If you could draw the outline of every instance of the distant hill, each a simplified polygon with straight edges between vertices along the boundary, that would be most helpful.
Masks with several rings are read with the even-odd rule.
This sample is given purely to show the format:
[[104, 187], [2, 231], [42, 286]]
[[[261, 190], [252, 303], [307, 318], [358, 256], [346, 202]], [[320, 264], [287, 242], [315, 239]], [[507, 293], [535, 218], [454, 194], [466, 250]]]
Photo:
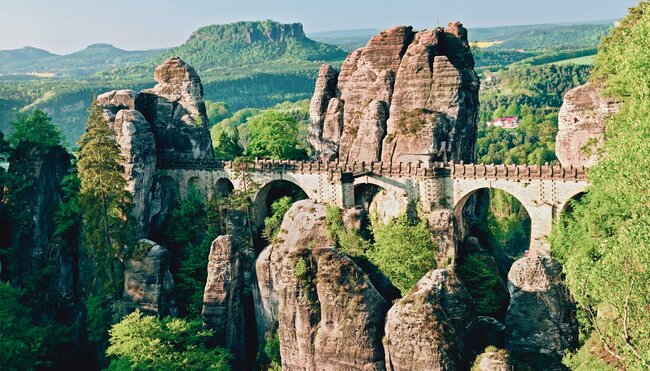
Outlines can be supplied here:
[[41, 49], [29, 47], [13, 50], [0, 51], [0, 75], [38, 74], [56, 77], [75, 77], [88, 76], [97, 72], [130, 64], [143, 62], [163, 53], [165, 49], [142, 51], [128, 51], [117, 48], [109, 44], [94, 44], [80, 51], [66, 55], [57, 55]]
[[[574, 49], [596, 47], [602, 36], [608, 33], [614, 23], [614, 20], [573, 23], [490, 27], [482, 28], [468, 28], [468, 36], [471, 42], [484, 42], [485, 48], [495, 50], [517, 49], [534, 50], [561, 49]], [[315, 40], [335, 45], [349, 51], [356, 49], [365, 45], [373, 35], [377, 34], [381, 30], [371, 29], [359, 29], [357, 30], [344, 30], [312, 33], [308, 36]]]
[[488, 42], [495, 43], [487, 48], [489, 49], [499, 50], [510, 49], [541, 50], [556, 49], [572, 49], [593, 47], [597, 46], [601, 38], [611, 30], [613, 23], [608, 24], [549, 24], [518, 26], [480, 28], [468, 29], [468, 36], [471, 42]]
[[307, 65], [312, 67], [318, 63], [342, 60], [347, 56], [347, 52], [336, 46], [315, 41], [307, 38], [300, 23], [288, 24], [283, 24], [270, 20], [255, 22], [247, 21], [221, 25], [212, 25], [201, 28], [194, 32], [183, 45], [170, 49], [162, 55], [143, 64], [148, 70], [170, 56], [178, 56], [194, 67], [202, 76], [208, 77], [211, 73], [225, 70], [259, 70], [258, 66], [265, 70], [269, 70], [274, 66], [284, 70]]
[[365, 45], [370, 38], [382, 30], [377, 29], [355, 29], [351, 30], [344, 30], [320, 32], [311, 33], [307, 35], [314, 40], [330, 44], [336, 45], [348, 51], [352, 51]]

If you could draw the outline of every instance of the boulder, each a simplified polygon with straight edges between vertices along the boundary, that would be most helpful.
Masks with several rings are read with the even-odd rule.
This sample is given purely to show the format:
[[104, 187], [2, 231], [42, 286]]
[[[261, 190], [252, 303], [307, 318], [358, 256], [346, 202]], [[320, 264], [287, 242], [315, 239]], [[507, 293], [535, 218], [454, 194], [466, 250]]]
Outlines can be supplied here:
[[562, 266], [550, 257], [532, 255], [517, 260], [513, 265], [508, 275], [508, 287], [511, 297], [506, 318], [506, 331], [505, 348], [515, 354], [525, 354], [530, 366], [548, 369], [562, 369], [561, 360], [566, 351], [573, 349], [578, 345], [578, 329], [575, 314], [575, 305], [562, 279]]
[[[453, 22], [445, 29], [415, 31], [410, 27], [394, 27], [374, 36], [365, 46], [351, 53], [344, 62], [339, 75], [327, 65], [321, 68], [311, 106], [310, 141], [318, 157], [330, 159], [337, 158], [341, 161], [375, 161], [392, 162], [405, 161], [415, 155], [430, 160], [473, 161], [474, 157], [477, 123], [479, 79], [473, 69], [474, 61], [467, 39], [467, 32], [459, 22]], [[340, 146], [330, 145], [339, 138]]]
[[278, 297], [278, 330], [281, 346], [282, 364], [283, 370], [384, 370], [384, 355], [381, 339], [384, 319], [389, 304], [375, 288], [365, 273], [347, 256], [336, 249], [325, 225], [326, 207], [310, 200], [296, 202], [285, 216], [271, 254], [271, 267], [275, 279], [273, 283]]
[[226, 348], [234, 355], [233, 367], [237, 369], [242, 366], [245, 359], [245, 338], [244, 315], [244, 271], [240, 257], [240, 253], [235, 239], [229, 235], [223, 235], [216, 238], [211, 246], [208, 264], [208, 274], [204, 292], [202, 316], [205, 326], [214, 331], [215, 344]]
[[469, 294], [453, 272], [447, 269], [437, 269], [429, 272], [420, 280], [410, 293], [393, 305], [386, 318], [384, 345], [386, 356], [386, 369], [391, 370], [455, 370], [462, 367], [467, 361], [465, 355], [465, 337], [472, 332], [474, 324], [474, 307]]
[[556, 154], [563, 167], [591, 167], [598, 161], [598, 149], [602, 147], [607, 117], [616, 114], [618, 107], [614, 100], [604, 97], [600, 89], [589, 83], [567, 91], [558, 118], [558, 133], [556, 139]]
[[172, 276], [169, 270], [170, 257], [167, 249], [150, 240], [143, 239], [138, 242], [136, 256], [128, 261], [124, 273], [124, 289], [122, 301], [122, 313], [126, 314], [138, 309], [143, 313], [163, 317], [169, 315], [178, 315], [173, 294], [174, 284]]

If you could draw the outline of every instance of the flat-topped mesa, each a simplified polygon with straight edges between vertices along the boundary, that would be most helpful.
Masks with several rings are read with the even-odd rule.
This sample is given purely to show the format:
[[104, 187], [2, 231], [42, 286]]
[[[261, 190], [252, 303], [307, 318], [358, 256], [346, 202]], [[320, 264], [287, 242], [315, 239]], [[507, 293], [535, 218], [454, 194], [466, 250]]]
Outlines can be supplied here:
[[351, 162], [358, 161], [408, 162], [416, 158], [425, 162], [450, 160], [472, 162], [475, 157], [475, 147], [477, 124], [479, 80], [473, 69], [474, 61], [467, 39], [467, 32], [459, 22], [451, 22], [448, 27], [416, 32], [410, 27], [394, 27], [374, 36], [366, 46], [351, 53], [343, 63], [340, 74], [325, 64], [320, 71], [310, 109], [311, 120], [309, 141], [314, 149], [315, 157]]

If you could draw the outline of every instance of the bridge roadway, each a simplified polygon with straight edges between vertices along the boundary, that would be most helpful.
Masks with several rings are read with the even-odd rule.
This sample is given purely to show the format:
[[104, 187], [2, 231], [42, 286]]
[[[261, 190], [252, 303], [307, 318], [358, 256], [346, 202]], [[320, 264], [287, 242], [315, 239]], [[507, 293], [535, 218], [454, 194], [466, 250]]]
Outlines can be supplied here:
[[383, 163], [304, 161], [257, 160], [252, 162], [195, 161], [190, 163], [169, 162], [157, 164], [157, 176], [170, 178], [177, 184], [182, 197], [190, 186], [198, 188], [204, 197], [209, 198], [218, 193], [233, 189], [253, 188], [257, 190], [253, 198], [256, 209], [256, 222], [261, 223], [267, 212], [267, 199], [277, 183], [288, 182], [298, 185], [310, 198], [322, 203], [351, 207], [358, 203], [361, 190], [371, 184], [381, 191], [375, 197], [376, 210], [382, 218], [388, 219], [405, 212], [409, 204], [416, 205], [434, 230], [448, 230], [453, 223], [461, 227], [461, 239], [464, 235], [463, 210], [468, 200], [480, 189], [500, 189], [512, 195], [522, 203], [531, 218], [531, 250], [545, 254], [549, 248], [546, 238], [550, 233], [553, 221], [563, 211], [570, 200], [584, 193], [588, 187], [587, 172], [585, 168], [564, 168], [558, 165], [489, 165], [433, 162]]

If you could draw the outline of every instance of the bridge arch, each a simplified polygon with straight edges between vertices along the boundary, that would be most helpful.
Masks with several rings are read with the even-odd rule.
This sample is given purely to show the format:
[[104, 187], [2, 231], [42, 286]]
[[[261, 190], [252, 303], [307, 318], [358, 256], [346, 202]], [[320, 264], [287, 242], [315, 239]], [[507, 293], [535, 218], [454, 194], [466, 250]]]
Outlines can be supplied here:
[[253, 197], [253, 202], [255, 211], [254, 216], [254, 221], [256, 226], [260, 226], [264, 223], [264, 219], [270, 215], [272, 203], [285, 196], [291, 197], [294, 202], [300, 200], [309, 198], [307, 192], [296, 182], [286, 179], [275, 179], [264, 184], [256, 193]]
[[587, 194], [586, 190], [582, 190], [582, 191], [577, 192], [569, 197], [562, 203], [558, 206], [558, 211], [559, 211], [558, 215], [556, 215], [557, 218], [561, 218], [566, 214], [571, 212], [573, 208], [572, 203], [576, 201], [578, 201]]
[[234, 185], [230, 179], [223, 177], [224, 178], [220, 178], [215, 182], [213, 190], [213, 196], [216, 197], [224, 197], [229, 195], [234, 189]]
[[386, 222], [407, 212], [409, 203], [408, 192], [405, 186], [400, 183], [372, 176], [356, 177], [353, 183], [354, 189], [354, 200], [355, 206], [364, 208], [369, 214], [378, 216], [382, 221]]
[[203, 183], [200, 177], [196, 176], [192, 176], [187, 182], [187, 186], [186, 189], [188, 193], [192, 188], [196, 190], [200, 193], [203, 198], [207, 197], [206, 191], [203, 186]]
[[[481, 196], [483, 191], [499, 190], [512, 197], [518, 202], [521, 208], [519, 212], [523, 209], [528, 217], [527, 219], [522, 219], [524, 232], [527, 239], [521, 242], [517, 245], [517, 249], [513, 249], [514, 246], [510, 245], [510, 241], [503, 240], [497, 242], [501, 242], [505, 251], [509, 251], [511, 255], [515, 256], [530, 249], [533, 243], [533, 216], [531, 212], [531, 205], [526, 205], [526, 199], [515, 194], [517, 192], [511, 192], [507, 187], [493, 187], [485, 186], [481, 187], [477, 186], [465, 192], [456, 202], [453, 209], [453, 215], [460, 229], [461, 237], [464, 238], [469, 236], [470, 232], [468, 229], [467, 216], [469, 216], [468, 210], [466, 210], [469, 201], [475, 196]], [[489, 199], [491, 204], [496, 201], [490, 191]], [[479, 203], [485, 199], [474, 199]], [[525, 221], [530, 220], [530, 225]], [[474, 236], [481, 238], [478, 234]], [[526, 243], [525, 247], [522, 243]]]

